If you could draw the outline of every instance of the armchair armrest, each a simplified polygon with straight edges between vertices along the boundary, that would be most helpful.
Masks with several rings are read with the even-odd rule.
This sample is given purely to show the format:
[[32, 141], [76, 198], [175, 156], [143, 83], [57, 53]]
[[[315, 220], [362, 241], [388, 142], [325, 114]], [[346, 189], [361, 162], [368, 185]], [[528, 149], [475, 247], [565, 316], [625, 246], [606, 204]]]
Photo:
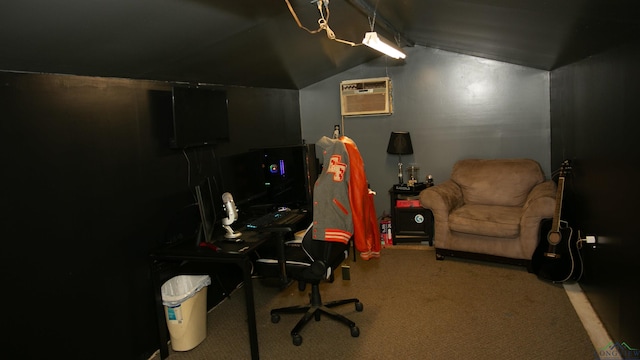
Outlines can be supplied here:
[[544, 218], [547, 217], [552, 217], [555, 210], [556, 184], [552, 180], [548, 180], [537, 185], [532, 189], [527, 198], [523, 207], [523, 216]]
[[456, 183], [449, 179], [442, 183], [432, 187], [427, 188], [420, 193], [420, 202], [422, 207], [429, 209], [433, 212], [434, 216], [440, 220], [446, 222], [450, 212], [463, 204], [463, 198], [461, 189]]
[[530, 259], [534, 252], [540, 238], [539, 228], [541, 219], [550, 218], [554, 215], [556, 203], [556, 184], [552, 180], [548, 180], [535, 186], [530, 193], [523, 207], [523, 211], [521, 221], [521, 233], [520, 237], [521, 245], [525, 256]]
[[434, 217], [434, 244], [436, 248], [447, 248], [450, 234], [448, 220], [450, 212], [463, 205], [463, 201], [462, 192], [460, 188], [456, 183], [449, 179], [442, 183], [432, 187], [427, 188], [421, 191], [420, 196], [420, 200], [421, 206], [431, 210]]

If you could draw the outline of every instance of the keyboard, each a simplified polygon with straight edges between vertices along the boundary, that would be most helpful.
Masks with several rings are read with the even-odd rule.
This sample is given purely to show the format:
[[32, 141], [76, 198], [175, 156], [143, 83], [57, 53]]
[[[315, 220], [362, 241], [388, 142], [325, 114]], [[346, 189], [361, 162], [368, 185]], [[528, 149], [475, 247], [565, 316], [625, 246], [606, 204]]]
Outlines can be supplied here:
[[307, 216], [303, 213], [292, 213], [284, 216], [280, 217], [274, 221], [273, 225], [291, 225], [295, 224]]
[[278, 211], [265, 214], [251, 221], [244, 226], [248, 229], [258, 229], [281, 226], [293, 225], [300, 221], [307, 216], [307, 213], [296, 211]]

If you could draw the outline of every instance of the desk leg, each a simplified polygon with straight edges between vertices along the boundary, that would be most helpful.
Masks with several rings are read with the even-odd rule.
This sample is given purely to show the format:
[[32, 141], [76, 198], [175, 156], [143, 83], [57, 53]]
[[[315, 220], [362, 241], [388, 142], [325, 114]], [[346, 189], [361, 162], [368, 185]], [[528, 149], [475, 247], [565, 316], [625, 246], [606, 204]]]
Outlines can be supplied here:
[[246, 302], [246, 307], [249, 336], [251, 351], [251, 358], [255, 360], [259, 359], [257, 328], [254, 298], [253, 287], [251, 275], [251, 263], [249, 259], [244, 259], [241, 265], [243, 273]]
[[280, 282], [282, 286], [286, 286], [289, 282], [286, 270], [285, 245], [285, 232], [279, 232], [276, 236], [277, 243], [276, 246], [277, 250], [278, 264], [280, 268]]
[[156, 308], [157, 322], [159, 334], [160, 358], [163, 359], [167, 358], [169, 356], [168, 343], [168, 336], [166, 326], [166, 320], [164, 310], [164, 306], [162, 302], [161, 286], [159, 277], [161, 272], [158, 264], [154, 262], [152, 265], [152, 274], [151, 274], [155, 296]]

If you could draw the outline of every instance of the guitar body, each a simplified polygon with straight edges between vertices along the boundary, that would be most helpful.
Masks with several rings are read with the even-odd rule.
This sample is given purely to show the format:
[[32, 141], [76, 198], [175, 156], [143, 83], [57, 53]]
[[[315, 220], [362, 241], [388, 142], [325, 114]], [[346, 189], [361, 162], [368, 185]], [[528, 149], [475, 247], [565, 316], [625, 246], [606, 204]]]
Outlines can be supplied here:
[[[543, 279], [555, 282], [562, 282], [570, 280], [579, 280], [582, 275], [582, 262], [577, 245], [577, 238], [574, 236], [572, 228], [565, 223], [561, 222], [557, 231], [552, 231], [553, 219], [542, 219], [540, 227], [540, 240], [532, 258], [532, 271], [539, 277]], [[559, 234], [559, 242], [555, 245], [550, 245], [557, 241]], [[552, 238], [551, 242], [548, 238]]]

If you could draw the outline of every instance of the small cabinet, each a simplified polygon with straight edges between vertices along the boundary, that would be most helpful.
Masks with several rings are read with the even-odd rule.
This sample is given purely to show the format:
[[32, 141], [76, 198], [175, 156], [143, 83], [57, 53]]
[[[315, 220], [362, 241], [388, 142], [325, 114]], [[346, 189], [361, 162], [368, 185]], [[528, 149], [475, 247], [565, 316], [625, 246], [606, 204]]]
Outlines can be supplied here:
[[426, 184], [417, 184], [416, 186], [396, 185], [389, 190], [390, 198], [391, 225], [393, 240], [394, 244], [413, 242], [428, 242], [430, 246], [433, 246], [433, 231], [434, 224], [432, 211], [424, 208], [420, 205], [419, 198], [420, 191], [426, 188]]

